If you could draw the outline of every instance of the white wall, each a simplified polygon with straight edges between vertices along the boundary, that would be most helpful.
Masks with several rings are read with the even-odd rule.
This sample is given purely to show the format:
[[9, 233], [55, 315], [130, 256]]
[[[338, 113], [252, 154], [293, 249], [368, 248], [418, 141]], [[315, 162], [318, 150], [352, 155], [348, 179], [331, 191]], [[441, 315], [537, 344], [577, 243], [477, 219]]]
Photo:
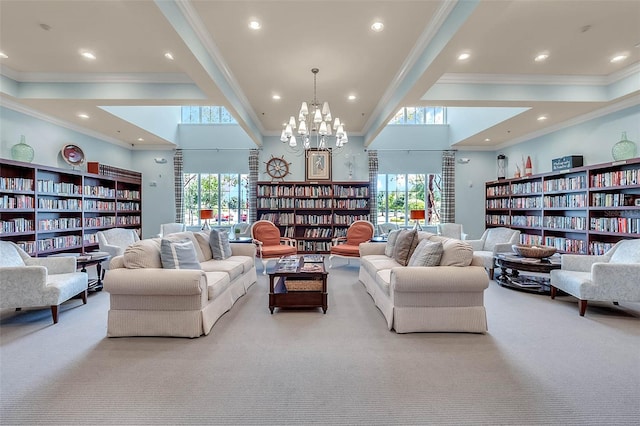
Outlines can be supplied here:
[[[640, 105], [564, 129], [496, 152], [457, 151], [456, 158], [470, 158], [469, 164], [456, 163], [456, 221], [463, 224], [471, 239], [479, 237], [484, 229], [484, 182], [496, 179], [497, 168], [496, 155], [501, 152], [509, 157], [508, 177], [513, 175], [515, 160], [528, 155], [532, 157], [534, 174], [551, 171], [551, 159], [578, 153], [584, 156], [586, 165], [612, 161], [611, 148], [619, 140], [621, 131], [627, 131], [629, 139], [640, 143]], [[160, 224], [174, 221], [175, 202], [173, 191], [173, 151], [132, 151], [68, 129], [4, 108], [0, 108], [0, 157], [10, 158], [11, 146], [18, 142], [20, 134], [24, 134], [29, 144], [36, 149], [35, 163], [71, 169], [58, 154], [64, 144], [73, 143], [83, 148], [88, 161], [95, 161], [143, 173], [143, 237], [151, 237], [158, 233]], [[441, 171], [441, 150], [449, 148], [448, 126], [389, 126], [369, 147], [375, 149], [385, 143], [391, 144], [393, 151], [379, 149], [378, 153], [380, 173], [437, 173]], [[184, 149], [185, 171], [204, 172], [248, 172], [248, 147], [256, 147], [238, 126], [189, 126], [190, 130], [179, 128], [179, 146]], [[361, 137], [352, 136], [344, 152], [333, 157], [333, 179], [348, 181], [349, 176], [348, 162], [354, 163], [352, 180], [368, 181], [368, 157]], [[305, 180], [304, 159], [287, 151], [287, 147], [276, 137], [264, 137], [264, 146], [260, 149], [261, 181], [270, 179], [264, 172], [264, 164], [272, 156], [284, 156], [291, 164], [291, 176], [286, 180]], [[156, 164], [154, 157], [165, 157], [168, 163]], [[239, 149], [227, 150], [231, 146]]]

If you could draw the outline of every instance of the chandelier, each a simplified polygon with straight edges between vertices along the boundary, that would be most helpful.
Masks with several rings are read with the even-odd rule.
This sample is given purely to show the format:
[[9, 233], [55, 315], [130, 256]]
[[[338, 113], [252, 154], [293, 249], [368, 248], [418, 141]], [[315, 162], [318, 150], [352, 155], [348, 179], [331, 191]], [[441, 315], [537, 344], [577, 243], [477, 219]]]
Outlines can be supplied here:
[[[317, 99], [317, 80], [318, 68], [314, 68], [310, 71], [314, 74], [314, 82], [313, 99], [310, 103], [302, 102], [297, 122], [295, 116], [291, 116], [288, 121], [283, 127], [280, 139], [283, 143], [287, 143], [290, 151], [300, 154], [305, 152], [309, 149], [332, 151], [334, 153], [341, 150], [348, 141], [347, 133], [344, 129], [343, 124], [338, 117], [333, 118], [330, 109], [328, 102], [320, 103]], [[332, 135], [335, 136], [335, 148], [331, 149], [329, 139]], [[311, 145], [315, 142], [315, 146]]]

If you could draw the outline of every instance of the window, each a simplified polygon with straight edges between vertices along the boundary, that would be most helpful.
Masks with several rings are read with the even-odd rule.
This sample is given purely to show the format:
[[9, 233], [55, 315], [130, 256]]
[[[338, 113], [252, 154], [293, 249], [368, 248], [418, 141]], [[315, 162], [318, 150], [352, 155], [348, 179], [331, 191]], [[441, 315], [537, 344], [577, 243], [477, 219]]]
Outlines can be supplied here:
[[213, 217], [210, 221], [210, 226], [230, 226], [235, 223], [248, 221], [249, 208], [248, 193], [249, 178], [247, 174], [208, 174], [184, 173], [184, 223], [188, 226], [202, 226], [199, 213], [201, 209], [213, 209]]
[[440, 223], [441, 179], [441, 174], [378, 174], [377, 183], [377, 206], [378, 212], [377, 223], [396, 223], [401, 226], [407, 226], [412, 224], [410, 217], [410, 210], [425, 210], [426, 220], [420, 221], [420, 225], [434, 225]]
[[237, 124], [237, 122], [231, 115], [225, 107], [221, 106], [183, 106], [181, 114], [181, 124]]
[[441, 124], [445, 124], [446, 120], [446, 107], [404, 107], [399, 110], [389, 122], [390, 125], [418, 125]]

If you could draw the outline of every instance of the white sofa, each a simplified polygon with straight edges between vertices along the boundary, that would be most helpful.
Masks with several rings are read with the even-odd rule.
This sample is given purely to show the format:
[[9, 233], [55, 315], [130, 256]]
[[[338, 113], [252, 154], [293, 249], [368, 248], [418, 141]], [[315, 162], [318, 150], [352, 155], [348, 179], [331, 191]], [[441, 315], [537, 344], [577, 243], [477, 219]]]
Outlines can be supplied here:
[[403, 266], [392, 257], [385, 255], [386, 244], [372, 242], [360, 244], [361, 264], [358, 277], [386, 319], [389, 330], [395, 329], [396, 333], [423, 332], [462, 332], [483, 333], [487, 331], [486, 311], [483, 302], [484, 290], [488, 288], [489, 280], [484, 268], [482, 259], [473, 255], [473, 250], [469, 244], [460, 240], [446, 238], [425, 232], [418, 232], [418, 240], [442, 241], [443, 251], [439, 266]]
[[104, 280], [104, 289], [110, 293], [110, 305], [107, 332], [108, 337], [137, 336], [160, 336], [195, 337], [208, 334], [215, 323], [257, 280], [255, 265], [255, 248], [252, 244], [230, 243], [232, 256], [224, 260], [213, 260], [208, 233], [187, 231], [170, 235], [171, 240], [189, 239], [193, 241], [201, 269], [162, 269], [159, 238], [138, 241], [129, 247], [124, 254], [112, 259]]

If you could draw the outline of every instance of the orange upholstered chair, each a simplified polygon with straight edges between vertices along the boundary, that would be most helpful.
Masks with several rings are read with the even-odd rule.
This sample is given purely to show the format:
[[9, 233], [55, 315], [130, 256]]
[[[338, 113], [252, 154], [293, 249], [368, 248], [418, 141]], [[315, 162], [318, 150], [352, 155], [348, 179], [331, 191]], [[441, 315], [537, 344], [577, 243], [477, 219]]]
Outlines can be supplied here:
[[266, 274], [266, 268], [267, 264], [270, 259], [276, 259], [282, 256], [293, 255], [297, 254], [296, 240], [291, 238], [281, 237], [279, 228], [275, 224], [270, 221], [264, 220], [259, 220], [252, 224], [251, 229], [251, 236], [257, 248], [256, 256], [262, 260], [263, 266], [263, 274]]
[[359, 258], [359, 244], [370, 240], [374, 236], [375, 228], [371, 222], [364, 220], [357, 220], [350, 225], [347, 231], [346, 237], [337, 237], [332, 240], [332, 246], [330, 252], [329, 263], [329, 267], [332, 268], [332, 261], [333, 257], [355, 258]]

